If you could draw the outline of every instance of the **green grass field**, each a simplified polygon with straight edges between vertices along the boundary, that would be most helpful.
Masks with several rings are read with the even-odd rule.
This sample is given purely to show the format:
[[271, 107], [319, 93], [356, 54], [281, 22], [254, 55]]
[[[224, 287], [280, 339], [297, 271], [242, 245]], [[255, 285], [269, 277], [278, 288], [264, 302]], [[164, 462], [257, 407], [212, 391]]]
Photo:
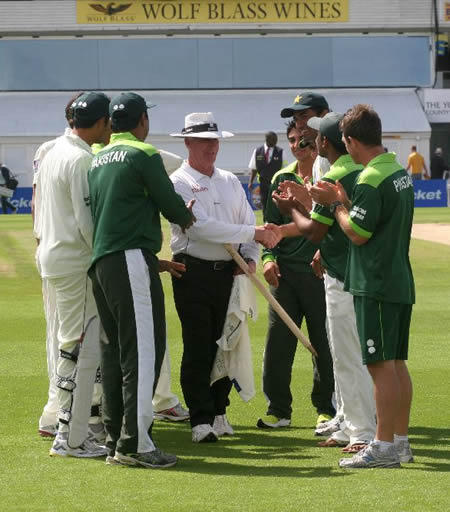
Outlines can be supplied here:
[[[311, 362], [308, 354], [300, 345], [295, 362], [293, 382], [294, 408], [292, 427], [280, 432], [266, 432], [256, 428], [256, 418], [265, 411], [265, 401], [260, 389], [262, 353], [267, 322], [266, 308], [261, 298], [259, 319], [251, 328], [255, 376], [258, 392], [252, 401], [244, 404], [233, 390], [229, 418], [236, 431], [236, 436], [211, 445], [192, 445], [188, 424], [156, 423], [153, 436], [162, 448], [180, 456], [179, 465], [169, 470], [149, 470], [106, 466], [102, 460], [56, 459], [48, 457], [50, 442], [37, 436], [38, 419], [46, 399], [47, 384], [45, 349], [45, 331], [39, 279], [34, 266], [35, 244], [31, 236], [31, 217], [0, 215], [0, 357], [1, 401], [0, 444], [2, 459], [0, 466], [0, 510], [5, 511], [218, 511], [338, 511], [342, 510], [407, 511], [450, 510], [450, 411], [448, 405], [450, 382], [450, 353], [448, 349], [450, 326], [450, 246], [413, 240], [411, 250], [411, 257], [416, 279], [417, 303], [414, 310], [410, 344], [410, 368], [414, 384], [414, 396], [410, 435], [416, 461], [400, 470], [373, 470], [351, 471], [338, 469], [339, 448], [317, 448], [312, 428], [316, 418], [309, 399], [311, 384]], [[174, 390], [181, 396], [179, 384], [179, 364], [181, 356], [180, 327], [175, 313], [169, 280], [165, 277], [168, 331], [172, 360]], [[450, 209], [422, 209], [416, 213], [416, 222], [450, 222]], [[162, 256], [169, 256], [166, 246]], [[165, 224], [165, 241], [169, 237]]]

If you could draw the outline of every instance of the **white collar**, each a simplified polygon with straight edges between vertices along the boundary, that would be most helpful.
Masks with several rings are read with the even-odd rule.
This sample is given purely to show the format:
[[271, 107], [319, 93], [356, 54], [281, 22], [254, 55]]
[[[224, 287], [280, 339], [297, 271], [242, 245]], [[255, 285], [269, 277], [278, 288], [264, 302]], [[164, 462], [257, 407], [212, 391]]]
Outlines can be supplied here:
[[194, 178], [198, 181], [203, 178], [212, 179], [216, 174], [217, 176], [217, 169], [218, 168], [214, 167], [214, 171], [212, 175], [208, 176], [198, 171], [194, 168], [190, 166], [187, 160], [184, 160], [182, 166], [181, 165], [182, 170], [189, 174], [190, 176]]

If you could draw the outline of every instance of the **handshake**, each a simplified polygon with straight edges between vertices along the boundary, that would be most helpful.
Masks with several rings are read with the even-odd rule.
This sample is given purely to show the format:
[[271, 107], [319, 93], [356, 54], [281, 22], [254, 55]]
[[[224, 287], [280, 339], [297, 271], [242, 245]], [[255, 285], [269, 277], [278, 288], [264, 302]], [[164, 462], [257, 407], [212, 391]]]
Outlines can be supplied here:
[[270, 223], [263, 226], [259, 226], [255, 227], [255, 231], [254, 240], [260, 243], [269, 249], [274, 248], [280, 241], [283, 237], [282, 235], [280, 226]]

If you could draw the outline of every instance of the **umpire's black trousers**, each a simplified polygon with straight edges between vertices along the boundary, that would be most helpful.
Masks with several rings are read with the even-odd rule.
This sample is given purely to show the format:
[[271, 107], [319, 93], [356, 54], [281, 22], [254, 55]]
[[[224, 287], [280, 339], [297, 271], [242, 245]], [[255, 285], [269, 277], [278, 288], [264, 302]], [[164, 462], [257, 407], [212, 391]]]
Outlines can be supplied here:
[[191, 427], [201, 424], [213, 424], [215, 415], [225, 414], [229, 402], [228, 397], [232, 384], [228, 378], [221, 379], [210, 386], [210, 376], [217, 349], [216, 341], [221, 337], [224, 324], [233, 282], [234, 262], [215, 262], [203, 260], [177, 253], [174, 257], [174, 261], [183, 262], [186, 266], [186, 272], [179, 278], [172, 279], [175, 304], [181, 324], [184, 349], [181, 366], [181, 384], [186, 404], [189, 408]]

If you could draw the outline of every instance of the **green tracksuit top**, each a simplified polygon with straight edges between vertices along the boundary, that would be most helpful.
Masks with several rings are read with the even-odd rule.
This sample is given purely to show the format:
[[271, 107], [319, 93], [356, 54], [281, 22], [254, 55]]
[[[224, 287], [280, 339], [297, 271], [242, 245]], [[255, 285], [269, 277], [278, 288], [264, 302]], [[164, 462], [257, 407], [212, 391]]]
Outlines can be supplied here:
[[191, 215], [182, 198], [176, 193], [163, 165], [161, 157], [154, 147], [137, 139], [133, 134], [127, 132], [112, 134], [110, 143], [94, 157], [88, 176], [91, 209], [94, 226], [92, 264], [107, 254], [132, 249], [146, 249], [155, 255], [161, 250], [162, 236], [160, 218], [161, 212], [170, 222], [184, 226], [190, 221]]
[[[302, 236], [283, 238], [278, 245], [272, 249], [264, 249], [262, 256], [262, 260], [263, 264], [269, 261], [274, 261], [282, 265], [295, 272], [304, 272], [311, 273], [313, 272], [310, 264], [315, 253], [319, 246], [311, 242], [306, 238]], [[303, 184], [302, 178], [297, 175], [297, 161], [296, 161], [279, 171], [273, 176], [269, 196], [270, 198], [273, 191], [278, 189], [279, 183], [288, 180]], [[273, 223], [279, 225], [287, 224], [292, 222], [291, 216], [282, 215], [273, 201], [268, 201], [266, 209], [266, 222]]]

